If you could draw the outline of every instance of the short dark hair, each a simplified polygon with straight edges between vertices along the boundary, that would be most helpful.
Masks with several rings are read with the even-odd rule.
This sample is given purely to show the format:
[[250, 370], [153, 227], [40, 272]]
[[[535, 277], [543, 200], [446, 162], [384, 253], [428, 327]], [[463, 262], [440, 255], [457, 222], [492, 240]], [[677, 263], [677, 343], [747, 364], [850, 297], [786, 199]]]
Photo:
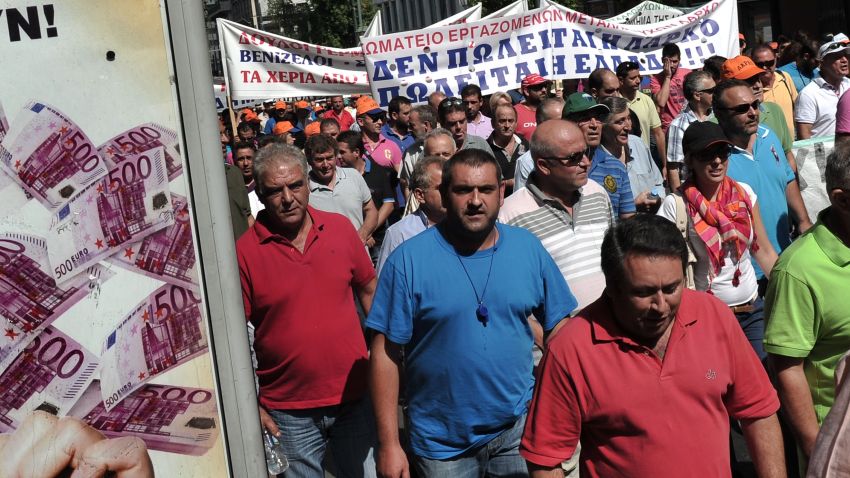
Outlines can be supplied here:
[[252, 130], [256, 131], [257, 128], [250, 122], [246, 121], [241, 121], [243, 122], [238, 123], [237, 130], [238, 131]]
[[681, 57], [680, 49], [677, 44], [673, 43], [665, 43], [662, 48], [662, 57], [668, 57], [666, 58], [677, 57]]
[[361, 154], [366, 153], [362, 136], [359, 132], [348, 130], [350, 131], [341, 132], [336, 138], [337, 144], [345, 143], [349, 149], [357, 149]]
[[498, 182], [502, 182], [502, 173], [498, 162], [492, 154], [483, 150], [471, 148], [458, 151], [448, 160], [443, 164], [442, 179], [440, 190], [441, 194], [446, 195], [449, 187], [453, 180], [453, 170], [456, 165], [464, 165], [475, 168], [478, 168], [486, 164], [492, 164], [496, 169]]
[[323, 153], [331, 151], [335, 154], [338, 153], [338, 142], [333, 138], [326, 135], [317, 134], [308, 138], [304, 147], [304, 151], [309, 162], [312, 161], [314, 154], [319, 153]]
[[473, 84], [469, 84], [461, 89], [460, 93], [460, 97], [462, 98], [473, 95], [478, 95], [479, 99], [482, 98], [482, 93], [481, 88], [477, 85]]
[[601, 248], [601, 266], [607, 285], [619, 284], [624, 276], [624, 262], [627, 255], [632, 254], [641, 256], [675, 258], [680, 259], [684, 272], [688, 259], [688, 251], [684, 238], [674, 223], [662, 217], [651, 214], [639, 214], [631, 218], [618, 222], [606, 232]]
[[389, 103], [387, 109], [389, 114], [395, 113], [398, 114], [402, 105], [412, 105], [411, 100], [406, 97], [402, 96], [397, 96], [392, 98]]
[[340, 129], [340, 125], [338, 121], [334, 118], [325, 118], [321, 119], [320, 124], [320, 131], [326, 127], [330, 125], [333, 125]]
[[620, 78], [627, 77], [630, 71], [636, 70], [640, 70], [640, 66], [636, 63], [631, 61], [628, 61], [621, 63], [617, 66], [616, 71], [616, 76]]
[[273, 143], [278, 144], [287, 144], [284, 136], [272, 135], [263, 135], [259, 137], [257, 142], [258, 146], [258, 151], [268, 145]]
[[722, 103], [721, 97], [726, 90], [737, 87], [744, 87], [751, 91], [751, 85], [745, 81], [737, 79], [728, 79], [720, 82], [715, 86], [712, 102], [712, 108], [716, 115], [719, 110], [723, 110], [726, 105]]
[[237, 142], [233, 145], [232, 150], [234, 153], [234, 160], [235, 158], [235, 152], [240, 149], [250, 149], [254, 151], [256, 151], [256, 149], [253, 142], [247, 141], [239, 141], [241, 142]]
[[722, 65], [728, 59], [722, 56], [716, 55], [708, 58], [704, 61], [703, 70], [709, 73], [716, 82], [719, 82], [722, 78]]
[[440, 102], [438, 109], [439, 123], [444, 123], [446, 116], [451, 113], [458, 112], [466, 113], [466, 110], [461, 99], [456, 97], [447, 97]]
[[710, 73], [706, 71], [701, 71], [692, 71], [685, 76], [683, 84], [683, 92], [686, 100], [688, 101], [692, 100], [696, 92], [700, 91], [704, 81], [712, 79], [712, 77]]
[[751, 58], [755, 56], [757, 52], [764, 51], [768, 51], [774, 54], [775, 56], [775, 53], [773, 49], [769, 44], [765, 43], [761, 43], [750, 49], [750, 56]]

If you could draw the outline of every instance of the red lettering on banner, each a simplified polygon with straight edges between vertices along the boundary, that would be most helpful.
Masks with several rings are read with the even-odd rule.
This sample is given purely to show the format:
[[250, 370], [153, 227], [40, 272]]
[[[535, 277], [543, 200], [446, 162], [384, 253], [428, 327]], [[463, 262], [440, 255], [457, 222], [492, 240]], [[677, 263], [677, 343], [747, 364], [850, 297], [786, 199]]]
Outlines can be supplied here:
[[243, 70], [239, 72], [242, 74], [242, 79], [244, 83], [261, 83], [262, 81], [260, 74], [256, 71], [251, 71]]
[[317, 83], [312, 73], [300, 72], [273, 71], [269, 71], [266, 81], [268, 83]]
[[356, 84], [357, 80], [356, 75], [349, 76], [336, 73], [325, 73], [322, 78], [321, 83], [327, 83], [336, 84], [340, 83], [351, 84]]

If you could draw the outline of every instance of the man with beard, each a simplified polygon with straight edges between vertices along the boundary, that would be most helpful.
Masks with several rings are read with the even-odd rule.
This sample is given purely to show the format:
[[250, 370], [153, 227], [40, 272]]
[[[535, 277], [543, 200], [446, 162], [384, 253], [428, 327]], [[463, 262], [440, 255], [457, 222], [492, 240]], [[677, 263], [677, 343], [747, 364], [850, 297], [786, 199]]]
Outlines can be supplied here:
[[575, 301], [554, 261], [534, 235], [524, 229], [496, 223], [504, 191], [498, 164], [491, 154], [478, 150], [463, 150], [444, 164], [440, 190], [447, 217], [440, 223], [402, 243], [388, 259], [383, 268], [378, 289], [366, 325], [375, 331], [371, 349], [371, 379], [379, 436], [377, 467], [379, 477], [410, 477], [410, 465], [399, 440], [398, 401], [400, 378], [404, 376], [413, 464], [420, 476], [525, 476], [528, 470], [517, 452], [527, 404], [533, 387], [532, 358], [533, 333], [527, 319], [533, 312], [547, 332], [552, 333], [575, 306]]
[[531, 74], [522, 79], [521, 86], [521, 91], [525, 98], [523, 101], [515, 105], [517, 116], [517, 125], [516, 132], [529, 141], [537, 125], [536, 116], [536, 111], [543, 99], [548, 98], [551, 81], [544, 78], [538, 74]]
[[398, 96], [389, 101], [388, 108], [388, 115], [384, 124], [381, 129], [381, 134], [388, 139], [392, 141], [398, 146], [399, 150], [403, 152], [416, 141], [410, 130], [409, 118], [412, 108], [410, 100], [403, 96]]
[[493, 155], [492, 150], [484, 138], [468, 134], [467, 129], [467, 121], [466, 110], [461, 99], [454, 97], [450, 97], [442, 101], [438, 109], [438, 115], [440, 123], [446, 130], [450, 131], [455, 141], [457, 151], [468, 149], [479, 149]]
[[425, 136], [438, 126], [435, 117], [429, 105], [421, 105], [415, 107], [411, 110], [409, 120], [410, 124], [410, 128], [416, 139], [414, 143], [404, 151], [401, 169], [399, 176], [405, 198], [407, 200], [411, 192], [409, 185], [410, 177], [415, 164], [423, 157], [424, 143]]
[[491, 123], [491, 119], [479, 111], [483, 104], [483, 99], [481, 90], [478, 85], [471, 84], [466, 86], [460, 91], [460, 96], [466, 108], [467, 122], [467, 133], [487, 139], [494, 128]]

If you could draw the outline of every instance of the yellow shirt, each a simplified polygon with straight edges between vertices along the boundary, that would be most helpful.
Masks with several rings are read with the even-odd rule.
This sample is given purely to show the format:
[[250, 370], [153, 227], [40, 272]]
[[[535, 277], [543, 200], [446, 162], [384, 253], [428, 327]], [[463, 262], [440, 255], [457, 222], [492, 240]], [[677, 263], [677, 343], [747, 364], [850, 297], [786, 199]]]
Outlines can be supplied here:
[[639, 120], [641, 128], [641, 138], [648, 148], [650, 144], [650, 137], [651, 129], [657, 127], [661, 127], [661, 120], [656, 107], [655, 103], [652, 98], [642, 92], [638, 91], [633, 101], [629, 101], [629, 107], [637, 116]]
[[791, 134], [795, 135], [793, 106], [797, 99], [798, 93], [794, 84], [787, 73], [778, 71], [774, 71], [774, 81], [772, 87], [769, 88], [765, 86], [763, 90], [764, 100], [775, 103], [780, 106]]

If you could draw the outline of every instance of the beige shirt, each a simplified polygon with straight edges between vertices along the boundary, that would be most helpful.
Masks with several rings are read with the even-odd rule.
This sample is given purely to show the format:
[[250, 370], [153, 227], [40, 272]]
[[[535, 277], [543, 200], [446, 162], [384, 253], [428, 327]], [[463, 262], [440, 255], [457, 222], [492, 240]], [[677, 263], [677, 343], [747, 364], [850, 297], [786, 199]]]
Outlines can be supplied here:
[[798, 93], [794, 84], [788, 74], [777, 70], [774, 73], [774, 81], [772, 87], [769, 88], [765, 86], [763, 90], [764, 101], [772, 102], [779, 105], [785, 117], [790, 133], [795, 137], [794, 118], [794, 113], [793, 108], [798, 96]]

